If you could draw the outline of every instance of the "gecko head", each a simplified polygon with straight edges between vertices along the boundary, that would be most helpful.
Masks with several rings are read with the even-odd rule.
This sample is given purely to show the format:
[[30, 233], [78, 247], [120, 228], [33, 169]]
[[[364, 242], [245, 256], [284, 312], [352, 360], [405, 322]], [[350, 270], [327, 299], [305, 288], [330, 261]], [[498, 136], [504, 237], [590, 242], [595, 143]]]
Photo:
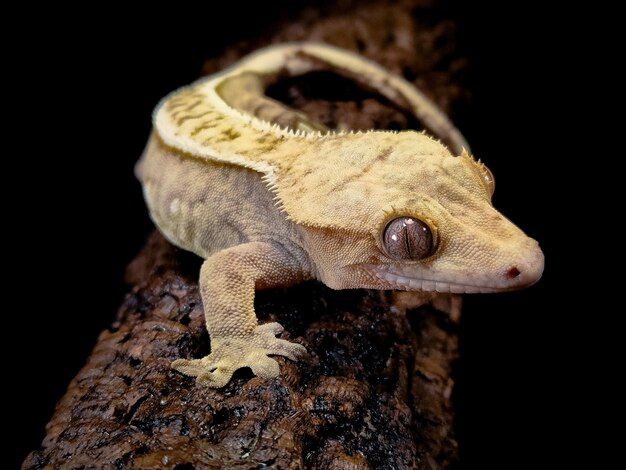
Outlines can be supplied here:
[[527, 287], [538, 281], [543, 271], [544, 257], [539, 245], [493, 207], [491, 200], [495, 185], [494, 177], [487, 167], [464, 152], [455, 158], [443, 146], [436, 144], [434, 152], [423, 152], [419, 155], [389, 154], [375, 176], [381, 183], [374, 186], [355, 180], [347, 183], [353, 193], [361, 188], [367, 195], [367, 202], [352, 205], [360, 214], [354, 214], [355, 226], [366, 223], [368, 230], [338, 230], [331, 235], [329, 230], [313, 230], [307, 238], [313, 243], [323, 243], [327, 247], [313, 251], [322, 281], [334, 288], [353, 287], [467, 293], [508, 291]]

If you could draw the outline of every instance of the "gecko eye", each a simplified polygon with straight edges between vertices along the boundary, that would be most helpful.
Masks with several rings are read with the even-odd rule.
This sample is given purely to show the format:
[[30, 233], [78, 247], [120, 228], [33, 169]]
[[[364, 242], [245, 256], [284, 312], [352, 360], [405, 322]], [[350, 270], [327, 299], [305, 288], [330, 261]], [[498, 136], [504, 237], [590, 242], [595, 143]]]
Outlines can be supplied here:
[[400, 217], [389, 222], [386, 227], [383, 236], [383, 243], [386, 251], [389, 256], [397, 260], [418, 260], [427, 256], [432, 252], [433, 246], [433, 236], [431, 231], [427, 224], [418, 219], [410, 217]]

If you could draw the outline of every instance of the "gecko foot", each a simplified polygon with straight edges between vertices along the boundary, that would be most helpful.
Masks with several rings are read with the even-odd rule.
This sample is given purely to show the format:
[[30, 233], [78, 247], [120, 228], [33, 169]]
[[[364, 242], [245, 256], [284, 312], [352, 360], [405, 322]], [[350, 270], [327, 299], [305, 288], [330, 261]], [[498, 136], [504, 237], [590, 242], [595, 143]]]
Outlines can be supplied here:
[[277, 355], [284, 356], [294, 361], [306, 355], [306, 350], [302, 345], [274, 337], [284, 330], [279, 323], [269, 323], [256, 327], [253, 333], [247, 336], [237, 337], [211, 337], [212, 350], [210, 354], [200, 359], [180, 359], [173, 361], [172, 368], [186, 375], [195, 377], [198, 384], [216, 388], [222, 387], [227, 384], [236, 370], [240, 368], [249, 367], [256, 376], [267, 379], [277, 377], [280, 372], [278, 362], [267, 355]]

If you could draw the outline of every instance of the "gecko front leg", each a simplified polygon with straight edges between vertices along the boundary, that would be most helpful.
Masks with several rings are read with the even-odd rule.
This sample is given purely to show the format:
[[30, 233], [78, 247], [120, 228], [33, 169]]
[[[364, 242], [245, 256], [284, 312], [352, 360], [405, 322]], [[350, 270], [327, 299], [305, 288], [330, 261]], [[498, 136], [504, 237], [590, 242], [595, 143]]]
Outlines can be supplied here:
[[279, 364], [268, 355], [280, 355], [295, 360], [307, 353], [303, 345], [276, 338], [283, 329], [279, 323], [258, 324], [253, 305], [255, 289], [286, 286], [299, 282], [308, 277], [300, 260], [280, 245], [262, 242], [252, 242], [220, 251], [206, 259], [202, 266], [200, 274], [200, 286], [207, 327], [211, 341], [211, 354], [201, 359], [180, 359], [173, 362], [172, 367], [179, 372], [196, 378], [197, 383], [216, 388], [226, 385], [236, 370], [245, 367], [251, 368], [254, 374], [263, 378], [273, 378], [279, 375]]

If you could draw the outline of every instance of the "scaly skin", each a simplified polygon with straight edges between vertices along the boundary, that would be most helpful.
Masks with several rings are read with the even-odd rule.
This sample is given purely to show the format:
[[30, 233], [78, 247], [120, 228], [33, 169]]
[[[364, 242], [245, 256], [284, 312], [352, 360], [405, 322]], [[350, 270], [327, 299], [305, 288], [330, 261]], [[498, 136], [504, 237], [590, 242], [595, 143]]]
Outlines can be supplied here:
[[[529, 286], [539, 279], [543, 270], [543, 255], [537, 244], [491, 206], [492, 174], [466, 152], [467, 143], [446, 117], [411, 84], [357, 55], [321, 44], [295, 43], [270, 47], [245, 58], [230, 69], [179, 90], [164, 99], [154, 112], [154, 131], [137, 170], [153, 220], [170, 241], [205, 258], [199, 279], [212, 350], [206, 358], [176, 360], [172, 367], [206, 385], [217, 388], [227, 384], [236, 368], [250, 367], [256, 375], [267, 378], [279, 375], [278, 363], [267, 355], [280, 355], [296, 360], [306, 352], [303, 346], [274, 337], [283, 329], [276, 323], [259, 326], [253, 309], [254, 289], [291, 285], [306, 279], [317, 279], [335, 289], [358, 288], [414, 290], [450, 293], [505, 291]], [[321, 68], [336, 70], [368, 84], [390, 99], [410, 108], [427, 126], [448, 144], [453, 151], [424, 133], [371, 131], [359, 133], [336, 133], [263, 95], [263, 78], [279, 73], [298, 74]], [[401, 258], [416, 249], [402, 231], [394, 253], [384, 235], [392, 220], [400, 220], [412, 224], [417, 218], [432, 235], [431, 250], [409, 259]]]

